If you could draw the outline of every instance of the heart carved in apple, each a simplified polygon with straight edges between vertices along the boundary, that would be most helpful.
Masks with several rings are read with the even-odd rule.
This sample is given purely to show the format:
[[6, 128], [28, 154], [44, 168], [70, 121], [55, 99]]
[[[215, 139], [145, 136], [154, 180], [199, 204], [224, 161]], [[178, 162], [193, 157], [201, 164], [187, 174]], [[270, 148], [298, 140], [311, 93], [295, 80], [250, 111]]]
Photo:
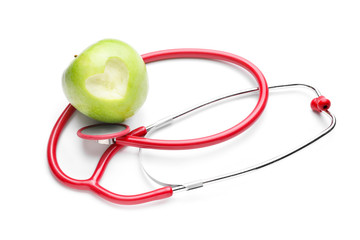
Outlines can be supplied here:
[[126, 93], [129, 75], [127, 68], [120, 58], [115, 57], [111, 57], [106, 61], [104, 73], [96, 74], [86, 79], [85, 84], [88, 91], [95, 96], [99, 98], [106, 99], [119, 99], [123, 98]]

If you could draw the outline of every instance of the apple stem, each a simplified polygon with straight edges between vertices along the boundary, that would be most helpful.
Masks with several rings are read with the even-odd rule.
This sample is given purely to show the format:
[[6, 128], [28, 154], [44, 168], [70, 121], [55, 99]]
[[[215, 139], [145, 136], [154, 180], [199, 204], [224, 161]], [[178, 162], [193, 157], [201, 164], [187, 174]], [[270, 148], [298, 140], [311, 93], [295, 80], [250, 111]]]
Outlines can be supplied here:
[[75, 54], [74, 57], [75, 58], [77, 58], [79, 56]]

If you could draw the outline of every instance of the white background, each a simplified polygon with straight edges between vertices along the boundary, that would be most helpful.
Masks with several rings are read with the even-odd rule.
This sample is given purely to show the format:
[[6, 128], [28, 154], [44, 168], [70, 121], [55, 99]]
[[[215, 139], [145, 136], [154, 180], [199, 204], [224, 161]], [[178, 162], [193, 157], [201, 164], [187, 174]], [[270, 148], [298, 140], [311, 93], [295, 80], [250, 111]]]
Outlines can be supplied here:
[[[360, 18], [358, 1], [226, 1], [105, 1], [3, 1], [0, 5], [1, 39], [1, 96], [0, 239], [245, 239], [359, 239], [360, 196], [359, 191], [360, 174], [358, 93], [360, 57]], [[76, 191], [60, 185], [49, 171], [46, 156], [47, 141], [53, 125], [67, 103], [61, 87], [61, 75], [74, 56], [90, 45], [104, 38], [114, 38], [127, 42], [141, 54], [161, 49], [191, 47], [216, 49], [234, 53], [251, 61], [261, 69], [270, 85], [298, 82], [312, 84], [332, 101], [331, 111], [338, 117], [338, 125], [330, 134], [299, 153], [267, 168], [230, 180], [189, 192], [181, 192], [168, 199], [136, 206], [120, 206], [109, 203], [87, 192]], [[188, 181], [187, 177], [218, 174], [247, 166], [268, 158], [304, 141], [326, 127], [329, 120], [310, 111], [311, 92], [301, 90], [270, 94], [268, 107], [259, 122], [244, 135], [215, 147], [181, 153], [153, 152], [157, 157], [149, 157], [143, 162], [156, 177], [171, 181]], [[216, 96], [257, 85], [254, 80], [241, 69], [217, 62], [198, 60], [177, 60], [148, 64], [150, 88], [147, 101], [139, 112], [126, 122], [133, 128], [151, 122]], [[255, 98], [243, 101], [231, 101], [202, 112], [158, 133], [157, 137], [172, 139], [201, 136], [223, 130], [241, 120], [250, 110]], [[78, 128], [93, 121], [77, 113], [60, 139], [58, 155], [65, 173], [78, 178], [88, 177], [105, 147], [78, 139], [75, 134]], [[117, 193], [132, 194], [158, 187], [145, 178], [136, 159], [137, 149], [127, 148], [112, 160], [101, 184]]]

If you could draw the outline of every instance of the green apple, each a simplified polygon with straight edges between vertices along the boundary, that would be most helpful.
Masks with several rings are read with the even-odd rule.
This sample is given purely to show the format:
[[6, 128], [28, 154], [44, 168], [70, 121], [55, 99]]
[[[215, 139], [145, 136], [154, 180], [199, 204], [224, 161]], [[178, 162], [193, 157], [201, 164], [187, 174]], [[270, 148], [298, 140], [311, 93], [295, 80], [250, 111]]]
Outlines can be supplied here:
[[112, 123], [121, 122], [130, 117], [141, 107], [146, 98], [148, 90], [148, 82], [145, 64], [140, 55], [130, 46], [122, 41], [110, 39], [106, 39], [96, 43], [77, 56], [65, 71], [63, 76], [62, 83], [64, 92], [68, 100], [77, 110], [90, 117], [99, 121]]

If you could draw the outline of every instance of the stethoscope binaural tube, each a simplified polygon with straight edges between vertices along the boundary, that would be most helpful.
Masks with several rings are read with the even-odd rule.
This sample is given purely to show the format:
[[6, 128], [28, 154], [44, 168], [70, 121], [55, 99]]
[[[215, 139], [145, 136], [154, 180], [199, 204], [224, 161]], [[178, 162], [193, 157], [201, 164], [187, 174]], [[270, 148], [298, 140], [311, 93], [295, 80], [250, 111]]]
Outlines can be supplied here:
[[[160, 185], [165, 186], [171, 186], [175, 192], [186, 190], [186, 191], [199, 188], [209, 184], [239, 176], [271, 165], [286, 158], [310, 145], [332, 131], [336, 124], [336, 118], [329, 110], [331, 103], [328, 99], [321, 95], [319, 90], [307, 84], [295, 83], [289, 84], [269, 86], [269, 90], [282, 90], [292, 88], [301, 87], [313, 91], [317, 96], [312, 100], [310, 105], [312, 110], [318, 113], [322, 113], [328, 116], [331, 120], [329, 126], [319, 133], [296, 147], [288, 150], [277, 156], [275, 156], [257, 164], [246, 168], [235, 170], [231, 172], [203, 179], [192, 181], [188, 183], [169, 183], [154, 177], [145, 167], [143, 163], [144, 161], [142, 155], [143, 149], [139, 147], [138, 156], [139, 163], [144, 172], [151, 180]], [[259, 92], [257, 88], [234, 92], [211, 100], [196, 106], [194, 106], [187, 110], [169, 117], [167, 119], [168, 124], [177, 119], [218, 102], [230, 99], [235, 97], [248, 95]], [[148, 135], [150, 135], [163, 126], [161, 121], [160, 121], [151, 125], [151, 129], [148, 131]]]
[[259, 87], [259, 99], [253, 111], [243, 121], [231, 128], [222, 132], [206, 137], [187, 140], [165, 140], [149, 139], [143, 138], [147, 132], [147, 127], [140, 127], [134, 130], [124, 137], [120, 137], [116, 139], [116, 144], [112, 144], [103, 154], [92, 176], [88, 179], [82, 180], [74, 179], [66, 175], [61, 169], [58, 163], [56, 155], [57, 142], [63, 129], [70, 117], [74, 112], [76, 108], [69, 104], [56, 122], [49, 139], [47, 151], [48, 161], [51, 170], [58, 180], [64, 184], [72, 188], [92, 191], [101, 197], [117, 204], [126, 204], [126, 205], [143, 203], [165, 198], [172, 196], [173, 190], [169, 185], [150, 192], [134, 195], [122, 195], [114, 193], [100, 186], [99, 182], [110, 160], [119, 150], [125, 146], [129, 146], [147, 148], [175, 150], [199, 148], [213, 145], [227, 140], [239, 134], [244, 131], [249, 127], [258, 119], [265, 108], [268, 97], [268, 87], [265, 78], [259, 69], [249, 61], [233, 54], [214, 50], [198, 49], [174, 49], [155, 52], [142, 55], [146, 64], [155, 61], [177, 58], [198, 58], [211, 59], [225, 61], [238, 65], [246, 69], [254, 76], [258, 83]]

